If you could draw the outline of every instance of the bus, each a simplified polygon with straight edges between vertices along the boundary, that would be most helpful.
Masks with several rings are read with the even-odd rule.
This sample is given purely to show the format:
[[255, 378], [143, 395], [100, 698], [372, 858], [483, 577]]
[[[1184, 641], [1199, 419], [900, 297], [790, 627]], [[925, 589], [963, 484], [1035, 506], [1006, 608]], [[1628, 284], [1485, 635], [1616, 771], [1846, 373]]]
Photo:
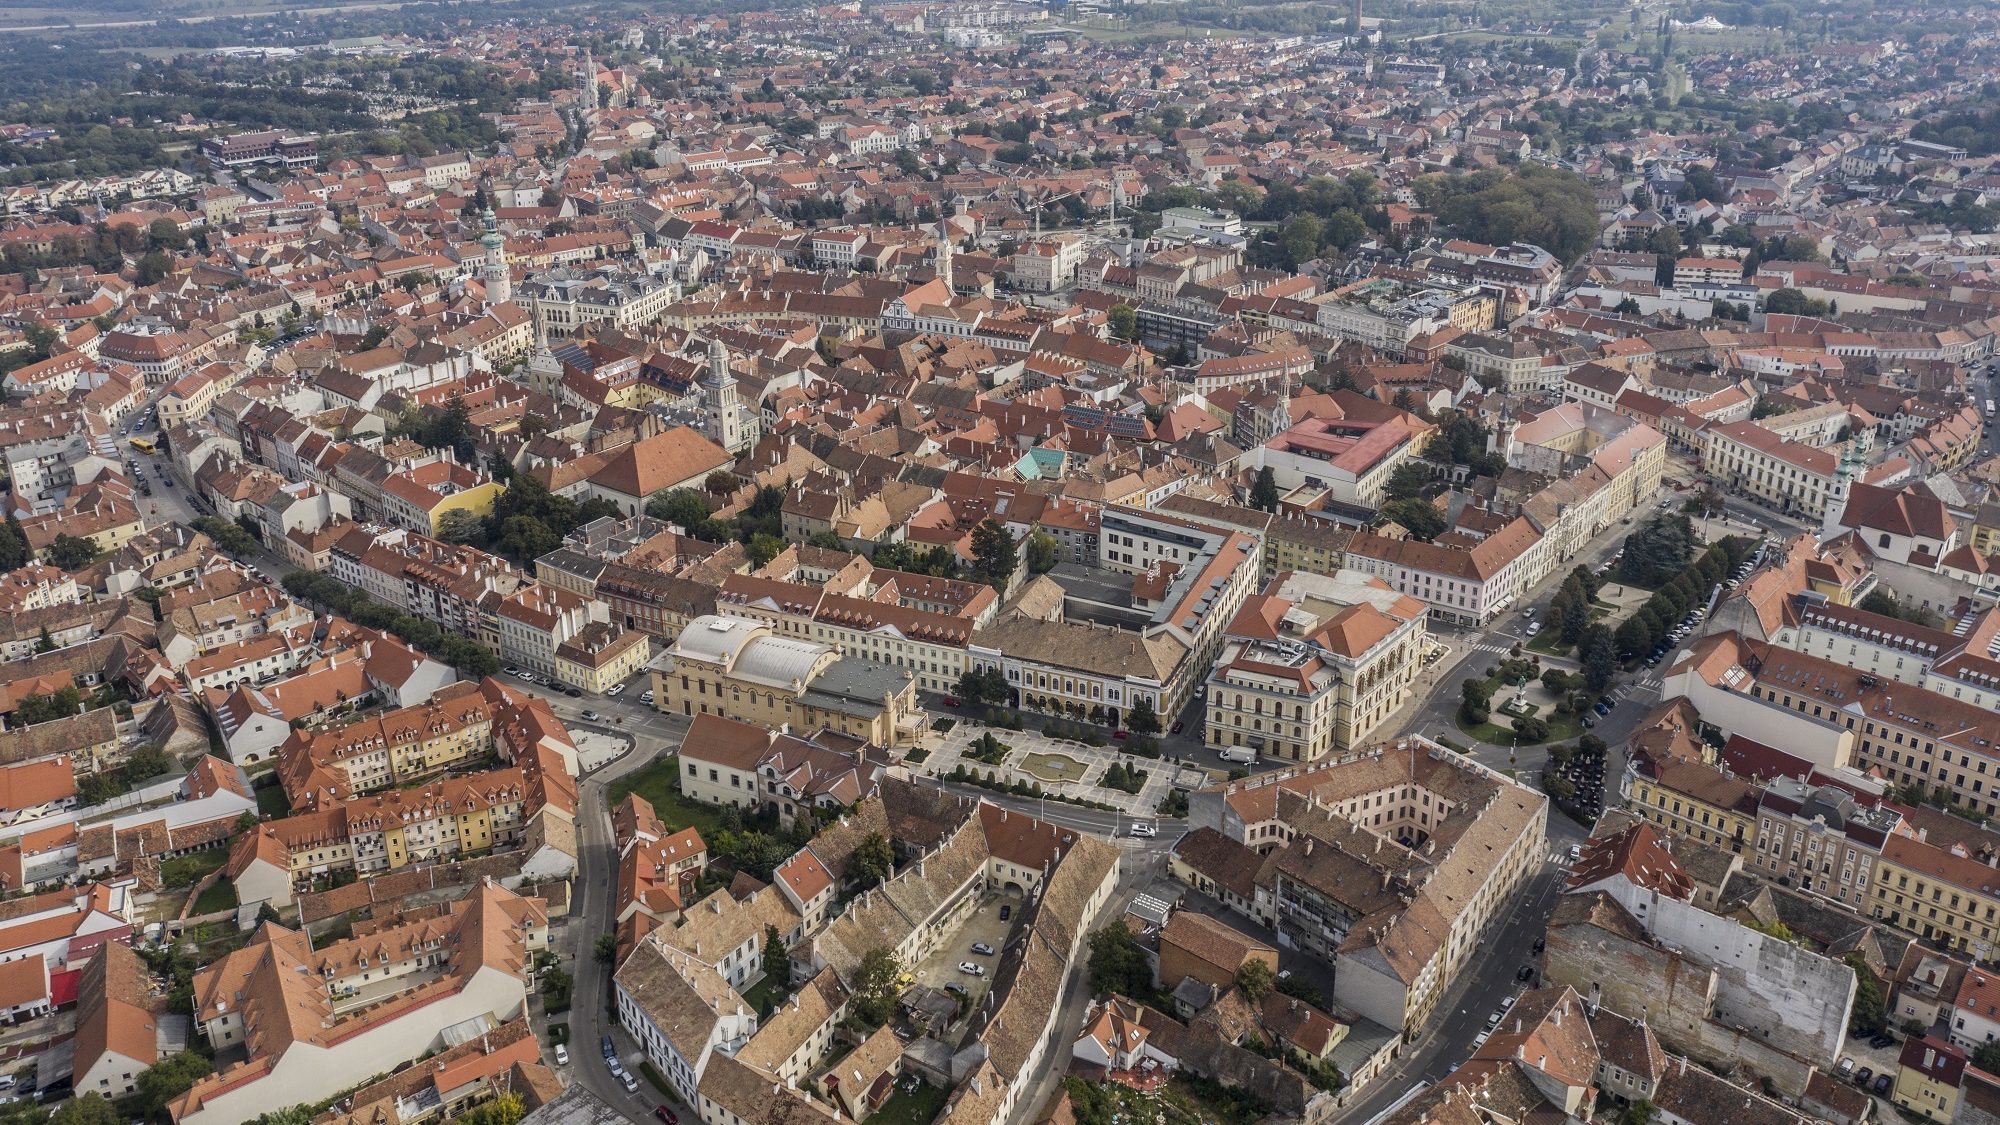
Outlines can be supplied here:
[[142, 453], [153, 454], [157, 447], [154, 441], [146, 437], [134, 436], [129, 439], [131, 445]]

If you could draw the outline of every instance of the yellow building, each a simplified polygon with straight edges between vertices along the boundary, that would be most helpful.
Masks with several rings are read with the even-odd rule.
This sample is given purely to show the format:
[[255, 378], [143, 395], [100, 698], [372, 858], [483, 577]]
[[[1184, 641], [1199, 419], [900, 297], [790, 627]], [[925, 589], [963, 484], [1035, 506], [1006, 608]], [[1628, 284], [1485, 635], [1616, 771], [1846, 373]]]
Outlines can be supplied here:
[[915, 745], [924, 727], [924, 715], [916, 702], [916, 682], [911, 672], [871, 660], [845, 656], [832, 645], [779, 634], [768, 624], [742, 617], [709, 615], [693, 619], [651, 668], [655, 705], [660, 711], [687, 716], [714, 714], [770, 728], [786, 726], [807, 731], [825, 726], [881, 746]]
[[642, 671], [651, 660], [653, 654], [650, 636], [603, 622], [591, 622], [569, 641], [556, 647], [555, 666], [558, 680], [587, 692], [602, 693]]
[[1919, 1115], [1928, 1120], [1950, 1122], [1955, 1119], [1960, 1089], [1967, 1073], [1966, 1056], [1962, 1049], [1928, 1036], [1906, 1040], [1903, 1047], [1891, 1098], [1895, 1105], [1908, 1113]]
[[1706, 842], [1726, 846], [1739, 853], [1755, 839], [1760, 793], [1755, 786], [1697, 758], [1668, 755], [1651, 756], [1636, 752], [1631, 759], [1627, 798], [1631, 811], [1660, 827]]
[[1993, 958], [2000, 947], [2000, 889], [1992, 882], [1992, 869], [1961, 845], [1949, 848], [1920, 840], [1907, 826], [1885, 839], [1873, 878], [1871, 916], [1944, 947], [1984, 960]]
[[398, 526], [430, 536], [438, 535], [448, 517], [460, 512], [479, 519], [487, 516], [504, 489], [498, 482], [450, 461], [438, 461], [401, 472], [386, 478], [381, 486], [384, 514]]

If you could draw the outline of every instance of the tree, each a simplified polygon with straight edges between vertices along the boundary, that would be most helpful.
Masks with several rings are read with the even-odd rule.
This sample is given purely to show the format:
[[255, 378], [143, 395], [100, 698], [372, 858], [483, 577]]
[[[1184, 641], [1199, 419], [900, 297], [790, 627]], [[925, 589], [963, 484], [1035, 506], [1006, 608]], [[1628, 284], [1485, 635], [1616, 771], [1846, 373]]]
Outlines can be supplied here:
[[849, 876], [866, 887], [873, 886], [885, 880], [893, 871], [894, 856], [892, 848], [886, 837], [881, 832], [870, 832], [862, 840], [848, 862], [847, 871]]
[[1031, 533], [1027, 540], [1026, 551], [1029, 572], [1035, 574], [1042, 574], [1052, 570], [1059, 560], [1059, 545], [1056, 539], [1046, 532], [1038, 530]]
[[1018, 548], [1012, 533], [994, 517], [989, 516], [975, 527], [971, 539], [971, 549], [976, 572], [997, 591], [1004, 592], [1019, 563]]
[[1140, 696], [1126, 714], [1126, 727], [1135, 734], [1150, 736], [1160, 733], [1162, 724], [1150, 697]]
[[477, 544], [484, 541], [484, 518], [467, 509], [453, 509], [446, 512], [438, 521], [437, 538], [447, 543], [458, 544]]
[[877, 947], [866, 952], [856, 972], [849, 1006], [850, 1016], [858, 1025], [870, 1031], [880, 1027], [892, 1016], [899, 991], [898, 983], [903, 971], [895, 953], [887, 947]]
[[1654, 589], [1684, 574], [1693, 556], [1694, 536], [1692, 525], [1684, 513], [1656, 515], [1626, 537], [1619, 573], [1626, 583]]
[[598, 961], [607, 964], [613, 963], [616, 959], [619, 942], [616, 933], [605, 933], [598, 936], [594, 944], [594, 955]]
[[66, 1102], [48, 1119], [51, 1125], [121, 1125], [125, 1119], [111, 1102], [97, 1092], [88, 1092]]
[[[1854, 973], [1857, 985], [1850, 1018], [1852, 1027], [1858, 1029], [1877, 1029], [1881, 1027], [1885, 1013], [1885, 1002], [1880, 983], [1864, 958], [1858, 952], [1848, 954], [1845, 960]], [[2000, 1063], [2000, 1059], [1978, 1062], [1981, 1068], [1992, 1072], [1994, 1063]], [[1988, 1046], [2000, 1046], [2000, 1043], [1989, 1043]]]
[[1579, 643], [1579, 657], [1587, 684], [1591, 691], [1600, 693], [1610, 686], [1616, 676], [1617, 666], [1614, 643], [1610, 630], [1601, 625], [1592, 625], [1584, 632]]
[[1254, 958], [1244, 962], [1239, 968], [1236, 977], [1236, 983], [1252, 1002], [1260, 1001], [1274, 988], [1275, 976], [1270, 966], [1263, 961]]
[[90, 539], [67, 534], [58, 534], [47, 551], [47, 559], [51, 565], [63, 570], [76, 570], [88, 565], [98, 554], [96, 544]]
[[1444, 516], [1432, 503], [1417, 498], [1389, 501], [1380, 508], [1379, 514], [1384, 520], [1394, 522], [1404, 527], [1412, 538], [1427, 541], [1434, 539], [1446, 530], [1448, 525]]
[[1627, 1106], [1621, 1116], [1621, 1125], [1647, 1125], [1655, 1116], [1655, 1108], [1648, 1098], [1640, 1098]]
[[1614, 634], [1614, 645], [1619, 655], [1625, 658], [1629, 658], [1650, 652], [1657, 639], [1641, 613], [1635, 613], [1620, 623]]
[[1120, 922], [1114, 922], [1090, 934], [1088, 969], [1090, 986], [1095, 993], [1113, 992], [1130, 996], [1147, 994], [1153, 990], [1152, 972], [1144, 952], [1130, 931]]
[[201, 1078], [212, 1073], [214, 1069], [209, 1059], [193, 1052], [182, 1051], [163, 1059], [142, 1071], [137, 1080], [138, 1094], [148, 1116], [158, 1114], [171, 1101], [190, 1088]]
[[72, 684], [53, 693], [40, 693], [24, 696], [18, 701], [13, 718], [15, 723], [23, 727], [80, 714], [84, 708], [80, 690]]
[[457, 1115], [456, 1119], [464, 1125], [515, 1125], [526, 1116], [526, 1107], [521, 1095], [514, 1093], [508, 1093], [477, 1105]]
[[1800, 290], [1787, 287], [1772, 291], [1765, 301], [1766, 313], [1811, 316], [1822, 316], [1828, 314], [1829, 306], [1825, 301], [1806, 297]]
[[1430, 487], [1433, 479], [1429, 470], [1422, 462], [1411, 460], [1397, 466], [1385, 488], [1385, 497], [1389, 500], [1421, 499]]
[[0, 525], [0, 573], [10, 572], [24, 565], [29, 559], [27, 540], [15, 514], [9, 510], [4, 525]]
[[782, 932], [774, 925], [766, 925], [762, 955], [763, 970], [768, 980], [789, 985], [791, 978], [791, 957]]
[[1289, 265], [1295, 269], [1318, 257], [1319, 249], [1324, 233], [1323, 225], [1318, 217], [1309, 213], [1298, 213], [1287, 220], [1280, 229], [1279, 238]]
[[1136, 310], [1130, 305], [1120, 303], [1111, 307], [1107, 313], [1108, 325], [1113, 336], [1119, 340], [1129, 342], [1135, 340], [1137, 335]]
[[692, 535], [694, 529], [710, 522], [710, 511], [706, 501], [699, 492], [691, 489], [677, 489], [656, 494], [646, 503], [646, 515], [688, 529]]
[[1278, 509], [1280, 494], [1276, 483], [1273, 469], [1268, 465], [1258, 469], [1250, 494], [1249, 503], [1252, 508], [1275, 513]]

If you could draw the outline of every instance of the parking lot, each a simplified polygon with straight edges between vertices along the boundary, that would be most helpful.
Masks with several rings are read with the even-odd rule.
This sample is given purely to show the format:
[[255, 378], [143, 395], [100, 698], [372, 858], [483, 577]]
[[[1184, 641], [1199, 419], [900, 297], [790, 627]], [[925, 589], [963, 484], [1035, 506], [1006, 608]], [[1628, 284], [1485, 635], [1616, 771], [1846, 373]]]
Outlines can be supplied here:
[[[992, 980], [1007, 942], [1021, 923], [1025, 898], [1016, 894], [994, 892], [983, 895], [972, 913], [958, 931], [913, 970], [914, 983], [944, 990], [950, 985], [963, 989], [971, 1002], [961, 1010], [971, 1010], [991, 988]], [[959, 962], [970, 962], [981, 967], [985, 974], [976, 977], [958, 970]], [[975, 954], [971, 947], [976, 943], [984, 943], [994, 950], [994, 954]], [[1002, 921], [998, 915], [1004, 906], [1008, 911], [1008, 918]]]

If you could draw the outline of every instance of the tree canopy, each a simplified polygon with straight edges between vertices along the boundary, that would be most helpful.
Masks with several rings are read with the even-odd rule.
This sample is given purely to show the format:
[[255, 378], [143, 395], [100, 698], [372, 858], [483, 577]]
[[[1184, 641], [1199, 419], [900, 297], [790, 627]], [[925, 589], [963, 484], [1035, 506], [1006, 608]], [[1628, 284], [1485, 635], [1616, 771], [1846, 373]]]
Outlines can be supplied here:
[[1594, 245], [1600, 233], [1594, 188], [1570, 170], [1525, 163], [1512, 171], [1493, 169], [1464, 174], [1426, 176], [1413, 184], [1420, 204], [1437, 215], [1438, 221], [1470, 239], [1498, 245], [1520, 241], [1543, 247], [1567, 264], [1573, 263]]

